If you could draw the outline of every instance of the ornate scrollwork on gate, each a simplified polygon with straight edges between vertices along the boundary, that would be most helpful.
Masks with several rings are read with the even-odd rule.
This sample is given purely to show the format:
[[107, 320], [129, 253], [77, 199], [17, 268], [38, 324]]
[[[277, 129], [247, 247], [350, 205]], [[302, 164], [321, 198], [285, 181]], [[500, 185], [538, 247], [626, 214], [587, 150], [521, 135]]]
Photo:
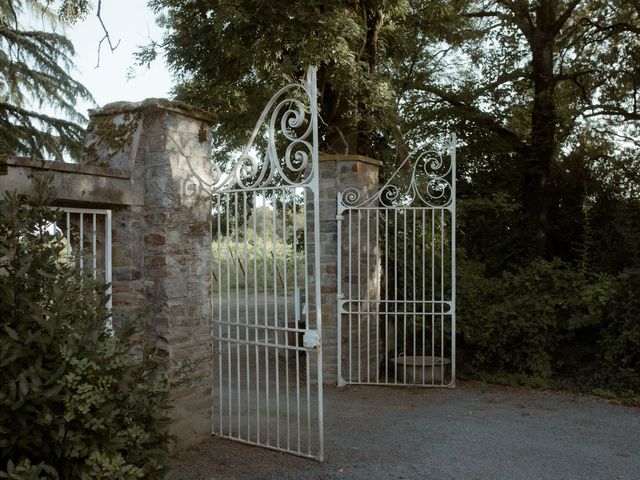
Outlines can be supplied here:
[[[454, 193], [455, 157], [453, 153], [455, 146], [455, 137], [451, 137], [449, 144], [449, 155], [444, 156], [434, 150], [429, 150], [417, 155], [409, 155], [394, 172], [388, 181], [373, 194], [367, 198], [361, 198], [361, 194], [356, 188], [350, 187], [344, 190], [342, 196], [342, 203], [346, 208], [369, 207], [397, 208], [402, 207], [422, 207], [445, 208], [452, 204]], [[404, 172], [411, 167], [411, 175], [407, 176]]]
[[[217, 163], [213, 165], [213, 192], [232, 189], [245, 190], [287, 185], [292, 186], [304, 185], [310, 181], [311, 164], [314, 153], [314, 131], [317, 114], [315, 91], [315, 69], [309, 68], [305, 82], [287, 85], [279, 90], [267, 104], [258, 120], [250, 138], [236, 162], [227, 171], [223, 171]], [[264, 151], [260, 154], [258, 143], [265, 143]]]

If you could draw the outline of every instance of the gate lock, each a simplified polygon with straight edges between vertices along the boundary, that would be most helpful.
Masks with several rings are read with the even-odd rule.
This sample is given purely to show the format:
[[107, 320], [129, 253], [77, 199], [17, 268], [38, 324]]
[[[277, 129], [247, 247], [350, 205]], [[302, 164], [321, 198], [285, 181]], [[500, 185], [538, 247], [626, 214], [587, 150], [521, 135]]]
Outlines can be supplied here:
[[303, 340], [303, 347], [311, 349], [318, 349], [321, 343], [321, 339], [319, 331], [315, 330], [308, 329], [304, 331]]

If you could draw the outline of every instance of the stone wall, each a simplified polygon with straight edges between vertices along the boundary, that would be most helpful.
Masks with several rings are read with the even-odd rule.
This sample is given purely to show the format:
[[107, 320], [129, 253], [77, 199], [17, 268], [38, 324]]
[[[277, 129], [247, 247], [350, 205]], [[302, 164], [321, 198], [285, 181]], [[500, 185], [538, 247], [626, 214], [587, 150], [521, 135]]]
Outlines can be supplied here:
[[115, 326], [126, 319], [139, 319], [147, 342], [167, 357], [172, 368], [179, 372], [189, 367], [190, 376], [184, 385], [173, 390], [174, 408], [171, 430], [184, 448], [211, 434], [211, 333], [212, 315], [210, 289], [211, 241], [211, 201], [208, 187], [212, 182], [210, 163], [210, 119], [208, 115], [184, 104], [158, 99], [150, 99], [140, 103], [115, 103], [90, 113], [85, 155], [80, 165], [18, 158], [2, 158], [4, 175], [0, 175], [0, 191], [12, 190], [22, 194], [33, 193], [32, 175], [52, 171], [57, 195], [56, 205], [112, 209], [112, 292], [113, 318]]
[[[101, 138], [95, 131], [108, 131], [108, 123], [124, 125], [122, 118], [129, 119], [135, 137], [123, 148], [132, 150], [131, 155], [122, 155], [122, 150], [117, 150], [113, 157], [122, 166], [132, 166], [132, 182], [145, 186], [143, 204], [113, 211], [113, 306], [116, 325], [120, 318], [139, 316], [144, 319], [146, 340], [168, 358], [176, 370], [189, 368], [198, 378], [190, 379], [187, 387], [173, 391], [175, 409], [171, 429], [186, 446], [210, 434], [211, 384], [211, 355], [210, 336], [212, 317], [210, 298], [211, 234], [211, 198], [206, 185], [212, 182], [210, 167], [210, 140], [208, 124], [206, 119], [171, 103], [148, 101], [141, 105], [124, 103], [114, 104], [92, 113], [88, 139], [92, 144], [101, 146]], [[106, 148], [100, 157], [104, 162]]]
[[[373, 241], [368, 245], [348, 245], [344, 240], [341, 246], [343, 259], [348, 258], [348, 249], [359, 248], [363, 253], [359, 260], [365, 262], [368, 255], [370, 270], [359, 278], [346, 278], [338, 279], [337, 260], [337, 194], [349, 188], [355, 188], [360, 194], [360, 199], [365, 199], [377, 192], [379, 168], [382, 162], [358, 155], [343, 155], [341, 156], [321, 156], [319, 164], [320, 202], [320, 257], [321, 267], [320, 276], [322, 297], [323, 381], [328, 384], [343, 384], [337, 375], [338, 365], [338, 280], [342, 281], [342, 291], [347, 292], [350, 284], [353, 291], [366, 289], [370, 289], [370, 298], [374, 298], [379, 288], [377, 281], [379, 261], [379, 254]], [[343, 342], [341, 356], [344, 364], [347, 360], [347, 344]], [[361, 362], [370, 362], [370, 359], [362, 359]], [[343, 224], [343, 231], [349, 227]], [[351, 229], [357, 226], [352, 222]]]

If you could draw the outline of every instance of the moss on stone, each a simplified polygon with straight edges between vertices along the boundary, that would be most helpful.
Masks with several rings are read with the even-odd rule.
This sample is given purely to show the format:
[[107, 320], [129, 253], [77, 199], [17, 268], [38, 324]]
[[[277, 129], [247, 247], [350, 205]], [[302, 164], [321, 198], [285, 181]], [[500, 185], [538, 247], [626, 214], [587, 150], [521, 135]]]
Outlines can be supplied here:
[[[88, 131], [95, 135], [94, 141], [88, 143], [85, 147], [83, 156], [85, 164], [102, 166], [110, 166], [110, 159], [115, 155], [122, 151], [132, 143], [141, 115], [137, 113], [123, 113], [120, 117], [104, 116], [96, 116], [92, 118], [89, 126]], [[119, 121], [117, 124], [113, 121], [117, 118]]]

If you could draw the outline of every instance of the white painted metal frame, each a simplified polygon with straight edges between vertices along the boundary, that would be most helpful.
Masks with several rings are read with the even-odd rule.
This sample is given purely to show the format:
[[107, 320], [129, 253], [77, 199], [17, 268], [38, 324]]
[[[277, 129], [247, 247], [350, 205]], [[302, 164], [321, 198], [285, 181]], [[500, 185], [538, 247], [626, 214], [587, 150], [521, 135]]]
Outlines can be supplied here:
[[[214, 435], [245, 443], [316, 459], [323, 460], [323, 416], [320, 283], [319, 243], [318, 143], [316, 71], [310, 67], [304, 83], [288, 85], [277, 92], [266, 106], [240, 159], [224, 171], [219, 165], [214, 165], [213, 206], [213, 227], [214, 233], [212, 278], [214, 371], [212, 429]], [[257, 156], [262, 145], [265, 154]]]
[[81, 271], [90, 270], [94, 280], [103, 281], [107, 286], [107, 307], [110, 312], [113, 304], [111, 297], [112, 291], [111, 285], [112, 281], [112, 210], [62, 207], [62, 225], [57, 225], [65, 239], [67, 256], [76, 260]]
[[401, 385], [455, 387], [456, 275], [456, 176], [455, 137], [451, 137], [448, 146], [448, 163], [435, 150], [407, 157], [386, 183], [373, 194], [365, 198], [354, 187], [338, 193], [338, 259], [338, 384]]

